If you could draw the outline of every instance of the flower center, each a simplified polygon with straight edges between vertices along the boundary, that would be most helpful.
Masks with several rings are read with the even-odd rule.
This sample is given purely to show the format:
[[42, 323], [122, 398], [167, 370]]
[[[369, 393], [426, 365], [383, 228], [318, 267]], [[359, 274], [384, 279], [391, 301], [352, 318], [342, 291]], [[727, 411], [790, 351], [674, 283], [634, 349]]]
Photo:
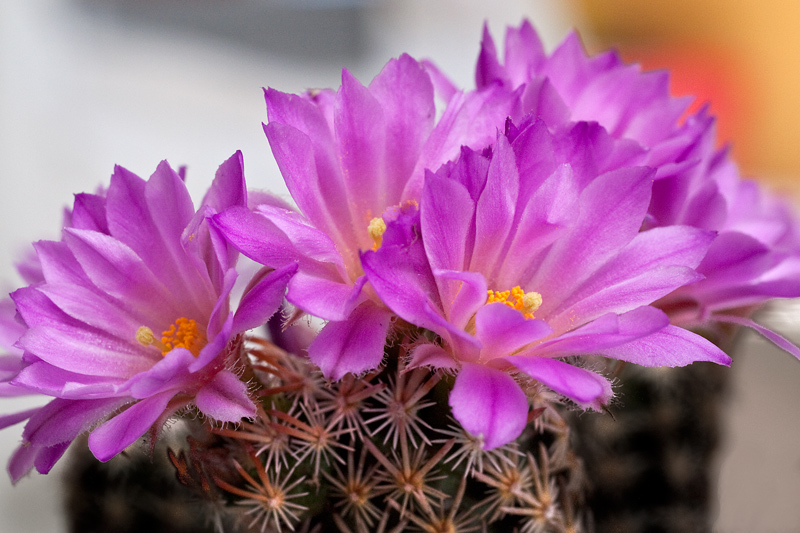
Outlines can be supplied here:
[[185, 348], [191, 352], [196, 358], [199, 355], [200, 351], [207, 343], [205, 336], [198, 328], [196, 321], [182, 317], [176, 320], [167, 330], [163, 331], [160, 340], [156, 338], [152, 330], [145, 326], [140, 327], [137, 331], [135, 336], [137, 341], [144, 346], [150, 346], [152, 345], [161, 350], [162, 356], [166, 356], [170, 351], [176, 348]]
[[518, 285], [510, 290], [500, 291], [487, 290], [488, 295], [487, 304], [496, 302], [500, 302], [522, 312], [526, 319], [534, 318], [534, 313], [541, 305], [543, 300], [541, 294], [537, 292], [524, 292]]

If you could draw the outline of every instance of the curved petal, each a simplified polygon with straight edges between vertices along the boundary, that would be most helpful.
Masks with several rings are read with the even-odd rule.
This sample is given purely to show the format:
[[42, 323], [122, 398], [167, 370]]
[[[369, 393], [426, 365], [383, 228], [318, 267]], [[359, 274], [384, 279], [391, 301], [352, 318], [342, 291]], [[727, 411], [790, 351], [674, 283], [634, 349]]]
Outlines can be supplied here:
[[495, 358], [514, 354], [518, 350], [549, 335], [553, 331], [546, 322], [534, 319], [526, 319], [521, 312], [502, 303], [489, 304], [479, 309], [475, 316], [475, 322], [476, 336], [482, 344], [481, 353], [481, 361], [485, 362]]
[[284, 267], [271, 271], [264, 269], [258, 273], [250, 283], [244, 294], [234, 315], [232, 334], [236, 334], [263, 325], [279, 308], [283, 301], [289, 279], [297, 270], [297, 264], [289, 264]]
[[336, 380], [341, 379], [346, 373], [351, 372], [356, 374], [376, 368], [383, 360], [386, 337], [391, 323], [392, 313], [369, 302], [365, 302], [355, 309], [346, 321], [329, 322], [321, 331], [309, 347], [309, 357], [322, 371], [325, 376]]
[[[413, 238], [413, 228], [408, 228], [409, 235], [405, 241], [398, 239], [396, 244], [387, 241], [376, 251], [369, 251], [362, 254], [361, 261], [366, 277], [381, 300], [399, 316], [412, 323], [430, 329], [431, 325], [427, 323], [424, 306], [427, 301], [434, 308], [438, 308], [438, 291], [426, 257], [422, 241], [418, 238]], [[398, 223], [389, 223], [385, 234], [395, 232]]]
[[21, 370], [11, 383], [26, 391], [39, 393], [54, 397], [80, 399], [105, 398], [116, 396], [120, 387], [126, 382], [121, 378], [113, 378], [106, 376], [92, 376], [70, 372], [54, 366], [43, 361], [36, 361]]
[[503, 254], [507, 238], [513, 235], [514, 221], [520, 186], [515, 154], [505, 135], [499, 135], [495, 144], [492, 158], [490, 162], [485, 185], [475, 205], [475, 242], [468, 270], [492, 274], [497, 264], [502, 264], [505, 258]]
[[236, 375], [228, 371], [221, 371], [197, 392], [194, 403], [201, 412], [217, 421], [238, 423], [243, 418], [252, 418], [256, 413], [256, 407], [248, 394], [247, 387]]
[[175, 395], [174, 391], [167, 391], [137, 402], [101, 425], [91, 432], [88, 440], [89, 448], [98, 460], [106, 462], [118, 454], [142, 436], [159, 418], [164, 412], [170, 400]]
[[32, 444], [20, 446], [14, 453], [9, 461], [8, 470], [13, 483], [17, 482], [33, 468], [35, 467], [40, 474], [47, 474], [61, 457], [69, 447], [70, 442], [65, 442], [50, 446], [41, 446]]
[[140, 372], [128, 381], [123, 389], [134, 398], [144, 399], [156, 394], [171, 390], [173, 395], [179, 390], [189, 373], [188, 367], [196, 360], [194, 355], [186, 348], [175, 348], [169, 352], [147, 371]]
[[273, 268], [277, 268], [298, 260], [298, 255], [293, 244], [289, 240], [285, 233], [279, 229], [276, 225], [265, 217], [241, 206], [234, 206], [212, 217], [211, 224], [217, 228], [239, 252], [259, 263]]
[[730, 323], [748, 327], [753, 329], [777, 346], [800, 360], [800, 349], [793, 343], [782, 336], [765, 327], [758, 324], [751, 319], [731, 315], [715, 314], [711, 317], [717, 321]]
[[103, 398], [99, 399], [84, 400], [54, 399], [34, 413], [26, 425], [22, 435], [23, 441], [39, 446], [52, 446], [71, 441], [122, 406], [130, 401], [130, 398]]
[[527, 424], [528, 402], [526, 395], [512, 377], [503, 371], [472, 363], [464, 363], [457, 377], [449, 398], [449, 403], [452, 409], [453, 415], [468, 432], [483, 439], [483, 449], [490, 450], [512, 441], [520, 435]]
[[452, 300], [446, 300], [442, 302], [448, 321], [457, 328], [464, 329], [475, 314], [487, 301], [487, 285], [484, 276], [476, 272], [449, 270], [436, 270], [434, 273], [439, 287], [443, 288], [442, 293], [452, 295]]
[[301, 269], [290, 278], [286, 297], [289, 302], [307, 312], [325, 320], [339, 321], [346, 320], [357, 306], [367, 298], [362, 290], [367, 281], [366, 276], [360, 276], [354, 284], [341, 281], [322, 275], [316, 275]]
[[598, 354], [634, 363], [643, 366], [656, 367], [680, 367], [698, 361], [708, 361], [729, 366], [732, 359], [718, 347], [706, 339], [696, 334], [676, 326], [670, 325], [661, 330], [646, 336], [615, 347], [597, 350]]
[[459, 370], [459, 363], [455, 360], [451, 354], [440, 346], [433, 344], [423, 344], [414, 348], [410, 354], [411, 359], [406, 367], [408, 369], [425, 366], [436, 368], [444, 368], [450, 370]]
[[553, 244], [546, 259], [538, 270], [532, 281], [534, 287], [547, 287], [546, 291], [540, 290], [544, 299], [539, 315], [546, 318], [553, 308], [572, 292], [572, 287], [586, 279], [632, 240], [640, 230], [649, 202], [654, 170], [643, 167], [627, 167], [600, 175], [586, 187], [580, 197], [578, 220], [566, 235]]
[[585, 408], [590, 407], [599, 411], [609, 401], [613, 394], [610, 383], [600, 375], [588, 370], [554, 359], [544, 357], [512, 356], [504, 359], [529, 376], [541, 382], [555, 391], [571, 399]]
[[591, 354], [603, 349], [615, 347], [655, 333], [668, 326], [669, 320], [664, 311], [648, 306], [644, 306], [621, 315], [611, 313], [598, 318], [585, 325], [546, 341], [522, 354], [539, 356], [558, 357], [580, 354]]
[[590, 278], [550, 311], [549, 321], [556, 330], [566, 326], [577, 316], [580, 321], [588, 321], [609, 312], [623, 313], [640, 306], [649, 304], [682, 286], [703, 278], [692, 269], [700, 263], [716, 234], [685, 226], [671, 226], [651, 229], [640, 233], [610, 261], [593, 274]]

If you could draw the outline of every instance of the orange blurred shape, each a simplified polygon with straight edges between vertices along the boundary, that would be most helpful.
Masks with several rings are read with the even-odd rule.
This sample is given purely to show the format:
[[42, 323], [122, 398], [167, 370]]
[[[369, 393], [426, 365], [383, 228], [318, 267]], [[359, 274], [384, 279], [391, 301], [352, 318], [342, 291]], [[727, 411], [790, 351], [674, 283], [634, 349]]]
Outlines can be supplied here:
[[709, 46], [699, 46], [666, 45], [659, 47], [645, 47], [625, 46], [619, 52], [627, 63], [639, 63], [645, 71], [664, 69], [670, 71], [670, 89], [673, 96], [691, 96], [695, 99], [685, 115], [696, 112], [706, 104], [710, 105], [710, 112], [717, 116], [717, 136], [719, 144], [726, 144], [739, 138], [747, 118], [746, 89], [734, 58], [729, 54]]

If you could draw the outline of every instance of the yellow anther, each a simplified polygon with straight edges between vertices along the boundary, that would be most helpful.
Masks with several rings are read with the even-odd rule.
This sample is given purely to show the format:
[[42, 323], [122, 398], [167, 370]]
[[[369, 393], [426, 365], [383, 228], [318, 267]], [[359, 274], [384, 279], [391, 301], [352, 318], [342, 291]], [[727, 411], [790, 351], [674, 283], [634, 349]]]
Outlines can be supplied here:
[[531, 292], [525, 293], [518, 285], [510, 290], [504, 291], [498, 291], [488, 290], [487, 304], [497, 302], [503, 303], [514, 309], [521, 311], [526, 319], [534, 318], [534, 312], [542, 305], [542, 295], [536, 292]]
[[162, 356], [166, 356], [172, 350], [180, 347], [188, 349], [196, 358], [199, 355], [200, 351], [207, 343], [205, 336], [198, 328], [197, 323], [193, 320], [182, 317], [175, 321], [168, 329], [162, 332], [162, 338], [158, 340], [151, 329], [145, 326], [140, 327], [137, 331], [136, 336], [136, 340], [144, 346], [154, 346], [162, 352]]
[[137, 331], [135, 335], [136, 340], [143, 346], [149, 346], [154, 345], [163, 352], [168, 350], [166, 346], [159, 340], [155, 336], [152, 330], [145, 326], [141, 326]]
[[524, 294], [522, 301], [522, 310], [526, 317], [529, 313], [531, 318], [533, 317], [533, 313], [541, 306], [543, 302], [541, 294], [537, 292], [529, 292]]
[[368, 232], [370, 236], [374, 242], [373, 246], [373, 250], [377, 250], [380, 248], [382, 241], [382, 236], [386, 230], [386, 225], [383, 219], [379, 217], [375, 217], [369, 222], [368, 227]]

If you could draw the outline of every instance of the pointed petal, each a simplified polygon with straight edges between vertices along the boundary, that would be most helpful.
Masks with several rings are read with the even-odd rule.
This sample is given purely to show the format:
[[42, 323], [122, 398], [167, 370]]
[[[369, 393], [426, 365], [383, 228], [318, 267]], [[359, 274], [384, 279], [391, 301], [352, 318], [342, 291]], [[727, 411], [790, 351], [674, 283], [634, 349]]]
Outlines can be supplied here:
[[669, 319], [663, 311], [649, 306], [643, 306], [620, 315], [611, 313], [602, 316], [589, 323], [546, 341], [524, 353], [538, 356], [561, 357], [577, 354], [591, 354], [603, 349], [615, 347], [652, 334], [661, 330], [669, 325]]
[[599, 411], [610, 399], [613, 394], [610, 383], [600, 375], [585, 369], [577, 367], [559, 360], [543, 357], [512, 356], [505, 359], [529, 376], [536, 379], [555, 391], [571, 399], [585, 408], [590, 407]]
[[215, 211], [220, 212], [231, 206], [240, 206], [247, 207], [247, 194], [243, 166], [243, 157], [241, 151], [236, 151], [233, 155], [219, 166], [213, 181], [203, 200], [202, 205], [212, 207]]
[[[309, 126], [313, 133], [307, 133], [303, 130], [272, 120], [264, 128], [272, 150], [290, 194], [300, 209], [316, 227], [323, 231], [338, 243], [355, 243], [356, 239], [349, 209], [334, 208], [334, 206], [347, 206], [349, 199], [344, 184], [333, 139], [324, 118], [318, 111], [313, 111], [320, 116], [313, 118], [314, 125], [310, 126], [306, 123], [303, 127]], [[310, 105], [306, 102], [299, 104], [300, 98], [290, 100], [300, 108]]]
[[506, 35], [505, 51], [505, 68], [514, 86], [527, 82], [538, 69], [546, 57], [543, 46], [535, 30], [528, 20], [524, 20], [519, 28], [508, 27]]
[[505, 75], [505, 70], [499, 63], [496, 47], [488, 27], [488, 23], [484, 23], [482, 40], [475, 73], [475, 82], [476, 88], [481, 89], [485, 87], [496, 83], [500, 84], [509, 83]]
[[129, 398], [105, 398], [88, 400], [54, 399], [34, 413], [26, 425], [22, 435], [23, 440], [38, 446], [51, 446], [71, 441], [130, 400]]
[[71, 226], [80, 229], [87, 229], [108, 234], [109, 232], [106, 216], [105, 208], [106, 202], [106, 198], [92, 194], [82, 193], [75, 196], [72, 213], [72, 222]]
[[[432, 129], [436, 111], [435, 110], [433, 86], [429, 76], [419, 63], [407, 54], [403, 54], [397, 59], [391, 60], [372, 81], [368, 89], [380, 105], [385, 119], [385, 136], [386, 147], [384, 165], [385, 182], [381, 185], [385, 196], [377, 199], [385, 206], [399, 203], [406, 183], [415, 167], [423, 145]], [[364, 192], [362, 187], [350, 188], [360, 195]], [[361, 178], [374, 180], [374, 175]], [[348, 177], [353, 178], [352, 171]]]
[[16, 413], [5, 415], [0, 416], [0, 429], [3, 429], [12, 426], [30, 418], [34, 414], [41, 408], [34, 408], [23, 411]]
[[740, 317], [731, 315], [715, 314], [710, 317], [713, 320], [735, 324], [748, 327], [753, 329], [777, 346], [800, 360], [800, 349], [793, 343], [782, 336], [759, 324], [748, 318]]
[[79, 399], [106, 398], [116, 396], [119, 389], [124, 382], [121, 378], [114, 379], [107, 376], [89, 376], [66, 371], [42, 361], [38, 361], [24, 367], [11, 383], [30, 392], [35, 392], [53, 397]]
[[554, 244], [532, 282], [534, 287], [547, 287], [546, 291], [540, 290], [544, 299], [539, 315], [546, 318], [553, 308], [570, 293], [572, 287], [586, 279], [637, 235], [641, 227], [649, 203], [653, 170], [641, 167], [628, 167], [599, 176], [588, 185], [581, 195], [578, 219], [570, 232]]
[[611, 260], [553, 309], [547, 319], [556, 330], [566, 327], [569, 323], [589, 321], [608, 312], [622, 313], [653, 302], [682, 286], [703, 279], [693, 270], [700, 262], [717, 234], [686, 226], [671, 226], [652, 229], [640, 233]]
[[696, 334], [673, 325], [669, 325], [663, 329], [639, 339], [615, 347], [597, 350], [598, 354], [634, 363], [642, 366], [657, 367], [680, 367], [698, 361], [708, 361], [729, 366], [732, 359], [718, 347], [706, 339]]
[[[420, 207], [421, 220], [426, 249], [432, 269], [459, 270], [467, 270], [466, 257], [468, 238], [471, 229], [475, 209], [475, 205], [466, 188], [455, 180], [435, 174], [428, 173], [425, 180], [425, 186]], [[448, 299], [448, 295], [442, 294], [443, 299]]]
[[159, 418], [164, 412], [170, 400], [174, 395], [175, 391], [168, 391], [137, 402], [101, 425], [90, 433], [88, 441], [89, 448], [98, 460], [106, 462], [118, 454], [142, 436]]
[[263, 325], [279, 308], [283, 301], [289, 279], [297, 270], [297, 264], [290, 264], [284, 267], [271, 271], [263, 269], [256, 275], [245, 292], [234, 315], [233, 332], [235, 334]]
[[[86, 230], [67, 229], [63, 238], [86, 274], [97, 287], [115, 299], [125, 302], [129, 305], [146, 311], [148, 315], [158, 318], [161, 323], [168, 324], [177, 316], [181, 316], [179, 309], [175, 307], [176, 299], [169, 290], [133, 250], [120, 241], [106, 235]], [[193, 316], [203, 316], [199, 309]]]

